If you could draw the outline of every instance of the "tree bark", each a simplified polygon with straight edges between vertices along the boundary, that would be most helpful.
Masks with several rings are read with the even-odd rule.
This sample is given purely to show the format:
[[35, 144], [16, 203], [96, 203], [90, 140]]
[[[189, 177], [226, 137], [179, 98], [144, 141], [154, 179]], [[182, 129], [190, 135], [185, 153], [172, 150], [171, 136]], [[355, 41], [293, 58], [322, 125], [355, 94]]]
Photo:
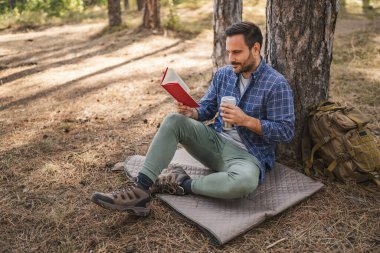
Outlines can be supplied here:
[[137, 0], [137, 7], [138, 11], [141, 11], [144, 7], [145, 0]]
[[226, 38], [224, 34], [227, 27], [242, 20], [242, 0], [231, 1], [229, 0], [214, 0], [214, 5], [213, 28], [214, 28], [213, 53], [212, 57], [213, 61], [214, 68], [214, 72], [220, 67], [226, 65]]
[[328, 93], [330, 73], [330, 66], [332, 59], [333, 38], [334, 34], [337, 16], [339, 9], [339, 0], [328, 0], [320, 1], [310, 0], [302, 1], [300, 0], [294, 1], [268, 0], [266, 10], [267, 19], [266, 28], [265, 56], [269, 64], [286, 77], [293, 91], [295, 102], [296, 126], [296, 134], [293, 142], [289, 145], [279, 145], [277, 152], [280, 157], [295, 158], [301, 162], [301, 142], [303, 130], [306, 123], [306, 118], [309, 111], [309, 107], [318, 103], [328, 98]]
[[124, 8], [125, 12], [127, 10], [129, 10], [129, 0], [124, 0]]
[[143, 18], [143, 27], [151, 29], [156, 29], [160, 27], [160, 1], [158, 0], [146, 0], [145, 3], [144, 13]]
[[108, 12], [109, 22], [109, 26], [119, 26], [121, 23], [121, 11], [120, 0], [108, 0]]
[[16, 0], [9, 0], [9, 7], [12, 11], [15, 7], [16, 5]]
[[362, 0], [362, 8], [364, 13], [368, 12], [368, 10], [370, 10], [374, 8], [370, 5], [370, 0]]

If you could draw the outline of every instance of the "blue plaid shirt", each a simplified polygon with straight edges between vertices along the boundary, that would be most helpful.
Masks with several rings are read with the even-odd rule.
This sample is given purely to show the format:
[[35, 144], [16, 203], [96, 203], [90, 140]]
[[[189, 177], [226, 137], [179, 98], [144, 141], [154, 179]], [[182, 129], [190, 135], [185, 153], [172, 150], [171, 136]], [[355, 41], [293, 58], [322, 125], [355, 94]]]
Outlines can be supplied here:
[[[294, 135], [294, 127], [295, 121], [293, 95], [292, 91], [285, 78], [279, 73], [267, 64], [263, 58], [255, 72], [251, 74], [251, 80], [242, 97], [239, 88], [239, 75], [234, 73], [231, 65], [220, 68], [216, 73], [206, 93], [200, 102], [200, 108], [198, 108], [199, 121], [211, 120], [218, 112], [222, 96], [234, 96], [237, 101], [237, 105], [248, 115], [261, 120], [263, 136], [261, 136], [244, 127], [236, 126], [238, 132], [249, 153], [256, 157], [260, 163], [260, 182], [264, 179], [266, 169], [270, 169], [274, 166], [275, 158], [275, 151], [276, 143], [284, 142], [289, 143]], [[211, 126], [218, 132], [222, 132], [222, 119], [219, 115]]]

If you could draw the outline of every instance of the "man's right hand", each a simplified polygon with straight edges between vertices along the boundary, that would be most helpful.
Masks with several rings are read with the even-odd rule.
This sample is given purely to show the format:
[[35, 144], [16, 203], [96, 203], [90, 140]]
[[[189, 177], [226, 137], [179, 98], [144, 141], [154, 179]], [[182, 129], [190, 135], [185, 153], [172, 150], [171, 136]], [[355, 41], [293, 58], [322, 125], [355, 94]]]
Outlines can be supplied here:
[[197, 120], [198, 118], [198, 111], [194, 108], [192, 108], [188, 106], [184, 105], [181, 103], [177, 101], [176, 100], [176, 104], [177, 112], [183, 115], [191, 118]]

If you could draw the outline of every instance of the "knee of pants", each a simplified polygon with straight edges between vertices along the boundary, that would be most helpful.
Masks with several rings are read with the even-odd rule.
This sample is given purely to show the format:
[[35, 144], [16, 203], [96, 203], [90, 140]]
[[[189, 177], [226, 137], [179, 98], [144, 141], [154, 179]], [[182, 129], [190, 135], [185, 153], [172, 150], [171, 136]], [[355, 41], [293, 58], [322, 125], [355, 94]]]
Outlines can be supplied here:
[[237, 178], [225, 185], [225, 195], [227, 199], [241, 198], [242, 197], [246, 196], [251, 193], [257, 188], [258, 184], [258, 179], [254, 178], [255, 177], [244, 176], [240, 176]]
[[161, 127], [166, 128], [171, 128], [171, 129], [180, 127], [188, 118], [186, 116], [176, 113], [172, 113], [167, 115], [162, 123]]

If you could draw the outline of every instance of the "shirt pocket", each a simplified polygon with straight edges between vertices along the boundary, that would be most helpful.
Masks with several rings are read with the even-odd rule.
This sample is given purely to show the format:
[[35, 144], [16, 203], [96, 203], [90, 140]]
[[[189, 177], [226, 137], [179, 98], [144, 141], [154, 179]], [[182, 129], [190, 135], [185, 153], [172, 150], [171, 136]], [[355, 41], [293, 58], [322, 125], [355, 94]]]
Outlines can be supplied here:
[[259, 118], [266, 114], [264, 114], [265, 110], [265, 106], [264, 106], [261, 104], [261, 100], [258, 96], [256, 100], [256, 98], [250, 101], [245, 103], [244, 109], [243, 109], [246, 114], [252, 117]]

